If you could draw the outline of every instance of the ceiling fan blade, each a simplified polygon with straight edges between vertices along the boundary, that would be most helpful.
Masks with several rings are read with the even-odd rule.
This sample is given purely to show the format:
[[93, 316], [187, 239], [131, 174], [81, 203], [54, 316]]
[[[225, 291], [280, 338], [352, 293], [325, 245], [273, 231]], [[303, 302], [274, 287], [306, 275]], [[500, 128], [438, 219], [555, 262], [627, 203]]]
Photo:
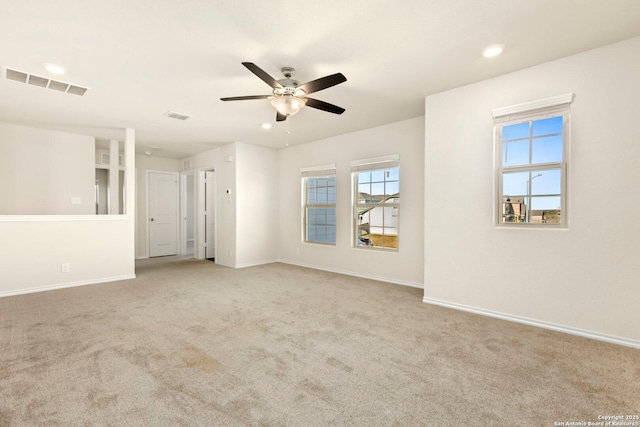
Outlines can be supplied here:
[[282, 114], [279, 112], [277, 112], [276, 119], [276, 121], [285, 121], [287, 117], [287, 116]]
[[259, 67], [253, 63], [249, 62], [242, 62], [242, 64], [254, 74], [274, 89], [278, 88], [282, 88], [281, 84], [277, 82], [277, 80], [272, 77]]
[[270, 98], [273, 95], [256, 95], [252, 96], [243, 96], [231, 97], [219, 98], [223, 101], [230, 101], [245, 100], [266, 99]]
[[346, 81], [346, 77], [342, 73], [337, 73], [332, 75], [317, 79], [306, 83], [298, 87], [298, 89], [302, 89], [307, 94], [319, 91], [336, 85]]
[[303, 97], [306, 101], [306, 106], [318, 109], [323, 111], [330, 112], [336, 114], [342, 114], [345, 110], [345, 109], [335, 105], [326, 102], [311, 98]]

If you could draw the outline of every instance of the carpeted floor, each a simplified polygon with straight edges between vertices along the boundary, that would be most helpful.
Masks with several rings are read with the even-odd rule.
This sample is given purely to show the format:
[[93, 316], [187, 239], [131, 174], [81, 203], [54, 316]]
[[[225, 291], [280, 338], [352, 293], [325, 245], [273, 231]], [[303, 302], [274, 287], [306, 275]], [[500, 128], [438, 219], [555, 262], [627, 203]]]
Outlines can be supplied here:
[[423, 304], [422, 290], [280, 264], [234, 270], [204, 261], [165, 258], [139, 262], [135, 280], [60, 290], [0, 299], [0, 426], [234, 426], [238, 425], [309, 426], [339, 425], [372, 426], [553, 426], [555, 422], [597, 422], [600, 415], [640, 414], [640, 351], [633, 349]]

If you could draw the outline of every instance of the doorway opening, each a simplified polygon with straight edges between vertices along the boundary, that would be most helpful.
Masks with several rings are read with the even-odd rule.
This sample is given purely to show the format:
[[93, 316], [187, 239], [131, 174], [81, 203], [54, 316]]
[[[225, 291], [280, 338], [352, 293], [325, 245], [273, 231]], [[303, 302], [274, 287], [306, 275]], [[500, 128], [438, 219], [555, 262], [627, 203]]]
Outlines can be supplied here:
[[216, 256], [216, 239], [217, 235], [216, 224], [216, 198], [217, 194], [216, 187], [216, 173], [213, 167], [199, 168], [198, 179], [198, 204], [199, 222], [197, 244], [197, 258], [210, 260], [215, 262]]
[[196, 185], [195, 178], [195, 170], [180, 173], [180, 188], [181, 234], [181, 248], [180, 253], [185, 256], [190, 257], [195, 257], [195, 242], [196, 218], [195, 189]]

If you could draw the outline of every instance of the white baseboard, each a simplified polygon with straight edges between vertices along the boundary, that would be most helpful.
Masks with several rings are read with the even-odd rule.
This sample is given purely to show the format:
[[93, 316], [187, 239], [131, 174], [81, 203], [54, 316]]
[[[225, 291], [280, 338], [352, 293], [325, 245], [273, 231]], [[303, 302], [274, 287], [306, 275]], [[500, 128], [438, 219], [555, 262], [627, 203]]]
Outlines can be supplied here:
[[486, 316], [537, 327], [597, 340], [629, 347], [640, 349], [640, 341], [632, 339], [605, 334], [571, 327], [509, 314], [473, 307], [455, 303], [424, 297], [423, 302], [425, 303]]
[[269, 264], [277, 262], [277, 260], [262, 260], [264, 261], [259, 261], [255, 262], [240, 264], [236, 264], [235, 268], [244, 268], [262, 265]]
[[148, 259], [149, 259], [149, 256], [137, 256], [135, 259], [137, 260]]
[[137, 277], [134, 273], [129, 275], [117, 276], [98, 279], [94, 279], [53, 285], [49, 285], [37, 287], [8, 291], [0, 292], [0, 298], [19, 295], [67, 288], [90, 285], [110, 282], [133, 279]]
[[385, 282], [395, 284], [412, 287], [416, 288], [423, 289], [423, 284], [415, 282], [406, 281], [383, 277], [371, 275], [367, 275], [355, 272], [345, 270], [329, 268], [324, 267], [315, 265], [307, 264], [296, 262], [289, 260], [280, 259], [277, 262], [308, 268], [342, 274], [361, 278]]
[[238, 264], [229, 264], [222, 262], [218, 262], [216, 259], [216, 264], [227, 267], [238, 269], [245, 268], [262, 265], [278, 262], [277, 260], [266, 260], [248, 263]]

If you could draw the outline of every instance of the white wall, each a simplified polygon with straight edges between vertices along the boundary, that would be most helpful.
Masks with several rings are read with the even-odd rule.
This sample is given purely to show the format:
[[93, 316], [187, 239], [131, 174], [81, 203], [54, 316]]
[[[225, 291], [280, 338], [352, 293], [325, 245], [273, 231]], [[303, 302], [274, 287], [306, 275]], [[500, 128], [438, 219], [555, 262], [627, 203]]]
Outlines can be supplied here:
[[181, 160], [142, 155], [136, 155], [136, 188], [137, 192], [136, 207], [136, 258], [148, 258], [148, 224], [147, 201], [148, 197], [147, 178], [147, 170], [154, 170], [176, 172], [180, 170]]
[[[640, 346], [640, 285], [640, 268], [638, 244], [640, 225], [636, 215], [640, 210], [640, 147], [637, 124], [640, 113], [640, 37], [446, 92], [427, 97], [425, 103], [425, 262], [424, 267], [425, 301], [449, 304], [552, 324], [614, 341], [616, 336]], [[492, 109], [561, 94], [574, 92], [576, 97], [571, 109], [571, 139], [568, 184], [569, 229], [565, 230], [500, 229], [493, 225], [494, 191]], [[452, 206], [465, 208], [451, 211]]]
[[237, 233], [236, 266], [240, 267], [277, 261], [278, 255], [278, 154], [276, 150], [236, 142], [236, 186], [237, 198], [236, 215]]
[[[355, 275], [374, 278], [414, 286], [422, 286], [423, 276], [423, 259], [424, 163], [424, 117], [412, 119], [279, 150], [279, 203], [280, 209], [279, 242], [279, 257], [284, 262]], [[389, 252], [352, 247], [352, 185], [349, 161], [388, 155], [396, 153], [400, 155], [401, 194], [399, 252]], [[301, 168], [321, 165], [336, 163], [337, 187], [337, 233], [335, 246], [303, 243], [302, 232]]]
[[[230, 144], [222, 147], [217, 151], [219, 156], [216, 166], [216, 180], [217, 188], [216, 213], [217, 217], [216, 238], [216, 263], [235, 268], [237, 256], [236, 244], [237, 240], [236, 235], [236, 200], [237, 194], [236, 189], [236, 161], [235, 144]], [[200, 194], [205, 188], [199, 188]], [[202, 209], [198, 207], [199, 212]]]
[[[0, 216], [0, 257], [4, 268], [0, 272], [0, 296], [5, 296], [41, 290], [95, 283], [135, 277], [134, 254], [134, 219], [135, 209], [133, 205], [135, 190], [127, 192], [128, 215], [94, 215], [15, 217]], [[134, 161], [127, 162], [126, 175], [126, 187], [134, 189]], [[127, 156], [133, 159], [135, 144], [133, 130], [127, 130]], [[67, 273], [61, 273], [61, 263], [69, 263], [71, 270]], [[92, 170], [94, 166], [92, 153], [90, 160]]]
[[[4, 123], [0, 123], [0, 215], [60, 215], [95, 214], [95, 165], [94, 161], [95, 145], [93, 137], [33, 128]], [[71, 197], [80, 197], [81, 204], [71, 204]]]
[[[216, 241], [216, 263], [230, 267], [238, 268], [275, 261], [277, 257], [278, 224], [277, 217], [277, 152], [274, 150], [236, 142], [182, 160], [189, 160], [193, 169], [199, 172], [196, 176], [196, 210], [197, 214], [196, 239], [202, 239], [203, 218], [202, 209], [204, 187], [199, 178], [203, 170], [215, 169], [217, 230]], [[196, 257], [203, 258], [204, 254], [200, 252], [196, 241]]]

